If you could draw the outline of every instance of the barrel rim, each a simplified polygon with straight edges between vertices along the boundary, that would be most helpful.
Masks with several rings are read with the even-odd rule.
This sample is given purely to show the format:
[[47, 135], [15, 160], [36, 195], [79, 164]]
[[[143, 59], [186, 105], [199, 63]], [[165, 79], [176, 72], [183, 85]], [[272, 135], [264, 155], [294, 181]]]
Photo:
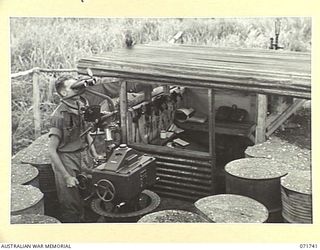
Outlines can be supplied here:
[[278, 177], [266, 178], [247, 178], [239, 176], [234, 175], [226, 171], [225, 170], [226, 174], [227, 174], [233, 177], [245, 180], [252, 181], [269, 181], [279, 179], [279, 183], [280, 181], [280, 179], [285, 176], [287, 175], [287, 173], [283, 175]]
[[[287, 175], [288, 173], [289, 172], [285, 169], [277, 168], [277, 169], [282, 172], [280, 173], [276, 176], [266, 177], [254, 177], [250, 178], [236, 175], [234, 173], [230, 173], [228, 170], [229, 168], [236, 167], [239, 162], [249, 162], [253, 163], [261, 160], [262, 159], [270, 162], [271, 165], [269, 166], [273, 167], [272, 163], [276, 163], [282, 166], [284, 163], [273, 159], [259, 158], [240, 158], [242, 159], [238, 159], [231, 161], [225, 165], [224, 170], [228, 174], [239, 178], [251, 180], [264, 180], [279, 179]], [[251, 168], [254, 169], [254, 168], [255, 167]]]
[[[148, 217], [152, 215], [158, 214], [161, 216], [166, 212], [172, 213], [173, 212], [179, 212], [184, 214], [185, 215], [190, 214], [188, 215], [193, 215], [201, 221], [193, 222], [196, 223], [207, 223], [211, 222], [209, 221], [205, 218], [199, 214], [198, 213], [185, 210], [181, 209], [166, 209], [164, 210], [156, 211], [145, 215], [141, 218], [140, 218], [138, 222], [141, 223], [158, 223], [154, 221], [149, 222], [145, 221], [142, 221], [142, 219]], [[177, 222], [180, 223], [191, 223], [189, 222]], [[170, 222], [163, 222], [166, 223], [172, 223]]]
[[[11, 166], [11, 183], [15, 185], [16, 184], [20, 184], [22, 185], [27, 184], [37, 179], [39, 175], [39, 171], [36, 167], [31, 165], [32, 164], [16, 163], [12, 163]], [[12, 176], [13, 172], [13, 165], [21, 165], [28, 168], [35, 173], [31, 173], [33, 174], [36, 175], [31, 178], [25, 178], [24, 177], [23, 182], [15, 182], [14, 179], [16, 179]], [[24, 175], [22, 176], [26, 177], [28, 177], [30, 176]]]
[[219, 199], [221, 197], [229, 197], [233, 199], [242, 199], [243, 201], [250, 202], [253, 204], [254, 204], [261, 208], [261, 212], [263, 212], [265, 216], [258, 222], [225, 222], [217, 221], [209, 215], [206, 214], [207, 217], [211, 219], [214, 223], [247, 223], [251, 224], [258, 223], [263, 223], [268, 221], [269, 217], [269, 211], [267, 207], [262, 203], [250, 197], [238, 194], [216, 194], [218, 195], [213, 195], [201, 198], [194, 202], [194, 206], [203, 213], [200, 209], [200, 204], [199, 206], [200, 201], [202, 202], [211, 198], [215, 198]]
[[10, 209], [11, 213], [15, 213], [26, 210], [27, 209], [34, 206], [38, 205], [44, 199], [44, 195], [39, 188], [35, 187], [31, 185], [25, 185], [15, 184], [11, 186], [11, 190], [13, 186], [18, 186], [22, 188], [29, 188], [36, 191], [39, 195], [40, 195], [38, 200], [31, 206], [24, 206], [24, 208], [21, 208], [13, 210], [12, 200], [13, 196], [12, 195], [12, 190], [11, 192], [11, 196]]
[[[50, 224], [61, 223], [58, 219], [52, 216], [47, 215], [43, 214], [15, 214], [10, 216], [10, 224]], [[26, 217], [36, 217], [36, 219], [42, 218], [46, 219], [50, 219], [51, 220], [50, 222], [42, 223], [13, 223], [13, 219], [15, 219], [20, 220], [25, 218]]]

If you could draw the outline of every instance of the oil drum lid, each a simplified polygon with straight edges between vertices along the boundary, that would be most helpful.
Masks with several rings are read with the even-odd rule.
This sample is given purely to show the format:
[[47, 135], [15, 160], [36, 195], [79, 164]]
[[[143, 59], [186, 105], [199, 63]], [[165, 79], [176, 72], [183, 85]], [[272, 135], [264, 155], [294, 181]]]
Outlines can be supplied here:
[[296, 192], [304, 194], [310, 194], [312, 193], [311, 176], [311, 172], [309, 171], [300, 171], [296, 170], [291, 172], [286, 176], [282, 178], [281, 179], [281, 185], [287, 189]]
[[48, 224], [59, 223], [61, 222], [57, 219], [56, 218], [45, 215], [33, 214], [24, 214], [22, 215], [12, 215], [11, 218], [11, 224]]
[[11, 169], [11, 183], [14, 184], [25, 184], [33, 180], [37, 177], [39, 173], [38, 169], [28, 164], [19, 164], [13, 163]]
[[272, 160], [261, 158], [245, 158], [243, 159], [239, 159], [228, 163], [225, 167], [225, 171], [231, 175], [242, 178], [249, 179], [254, 179], [258, 180], [279, 178], [287, 174], [287, 167], [285, 163], [274, 160]]
[[265, 222], [268, 218], [268, 210], [264, 205], [257, 201], [251, 198], [243, 196], [230, 194], [220, 194], [218, 195], [210, 196], [202, 198], [195, 202], [195, 207], [199, 210], [214, 222], [217, 223], [261, 223]]
[[51, 164], [50, 156], [49, 155], [48, 146], [49, 140], [48, 133], [46, 133], [38, 138], [28, 147], [20, 151], [14, 156], [13, 155], [12, 162], [15, 163], [25, 163], [33, 165], [38, 165]]
[[308, 149], [303, 149], [290, 143], [283, 140], [277, 137], [272, 137], [264, 143], [253, 145], [255, 146], [250, 146], [245, 150], [245, 154], [250, 157], [259, 158], [275, 159], [279, 161], [285, 162], [287, 165], [289, 170], [295, 169], [300, 170], [309, 170], [311, 165], [311, 151]]
[[195, 223], [208, 222], [208, 221], [199, 215], [191, 212], [180, 210], [162, 210], [164, 211], [160, 211], [148, 214], [142, 217], [138, 222], [139, 223]]
[[11, 188], [11, 212], [15, 212], [23, 210], [31, 207], [35, 205], [40, 201], [42, 200], [44, 195], [43, 194], [39, 189], [30, 185], [12, 185]]

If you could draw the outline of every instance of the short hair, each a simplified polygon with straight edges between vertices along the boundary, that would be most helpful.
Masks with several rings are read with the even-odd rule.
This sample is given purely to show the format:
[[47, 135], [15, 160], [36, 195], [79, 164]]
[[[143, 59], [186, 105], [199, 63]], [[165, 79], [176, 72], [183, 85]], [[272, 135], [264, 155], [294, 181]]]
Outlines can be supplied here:
[[65, 82], [71, 79], [75, 79], [76, 81], [76, 78], [74, 76], [70, 75], [63, 75], [59, 77], [55, 82], [55, 88], [57, 93], [61, 96], [61, 90], [63, 89], [64, 85]]

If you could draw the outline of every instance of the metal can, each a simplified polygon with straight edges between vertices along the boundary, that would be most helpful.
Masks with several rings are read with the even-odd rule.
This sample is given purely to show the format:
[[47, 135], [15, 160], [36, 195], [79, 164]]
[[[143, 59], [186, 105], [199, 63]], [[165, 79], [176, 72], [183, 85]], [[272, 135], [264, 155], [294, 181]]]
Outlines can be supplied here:
[[161, 130], [160, 135], [160, 139], [166, 139], [167, 135], [165, 130]]

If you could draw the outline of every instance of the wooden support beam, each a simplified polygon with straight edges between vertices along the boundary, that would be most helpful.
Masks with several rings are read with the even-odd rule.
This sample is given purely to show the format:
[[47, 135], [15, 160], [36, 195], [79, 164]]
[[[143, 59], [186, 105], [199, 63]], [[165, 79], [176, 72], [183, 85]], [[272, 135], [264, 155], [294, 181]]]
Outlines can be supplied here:
[[[134, 141], [133, 134], [133, 128], [134, 124], [133, 126], [132, 112], [130, 112], [130, 107], [127, 113], [128, 126], [127, 127], [127, 143], [129, 144], [134, 142], [133, 139]], [[131, 111], [133, 111], [132, 108]]]
[[39, 71], [37, 70], [36, 69], [33, 73], [33, 111], [34, 123], [34, 127], [35, 139], [37, 139], [41, 134], [41, 125], [40, 106], [40, 97], [39, 78]]
[[11, 78], [15, 78], [28, 75], [33, 73], [34, 71], [34, 69], [29, 69], [31, 70], [25, 70], [27, 71], [13, 73], [11, 74]]
[[280, 117], [281, 113], [271, 113], [266, 119], [266, 127], [270, 126], [270, 124], [274, 122], [274, 121]]
[[208, 119], [209, 125], [208, 123], [209, 141], [209, 152], [212, 157], [215, 158], [215, 109], [214, 90], [212, 89], [208, 89], [208, 104], [209, 110], [208, 115]]
[[49, 69], [36, 67], [25, 71], [13, 73], [11, 74], [11, 78], [15, 78], [32, 74], [35, 72], [54, 73], [74, 72], [75, 73], [79, 71], [76, 69]]
[[257, 94], [257, 124], [256, 129], [255, 142], [256, 144], [264, 142], [266, 138], [266, 126], [267, 106], [267, 95]]
[[121, 131], [121, 143], [127, 144], [127, 112], [128, 108], [127, 99], [127, 83], [126, 81], [122, 81], [121, 85], [119, 98], [120, 100], [120, 113]]
[[304, 104], [306, 100], [304, 99], [296, 99], [292, 105], [291, 105], [282, 113], [266, 128], [267, 130], [266, 135], [269, 136], [285, 122], [291, 115], [295, 112]]
[[152, 99], [152, 85], [146, 85], [144, 91], [144, 97], [145, 101], [151, 101]]
[[211, 190], [213, 194], [216, 193], [217, 187], [216, 180], [217, 176], [216, 167], [216, 160], [215, 133], [215, 99], [214, 90], [212, 89], [208, 89], [208, 105], [209, 109], [208, 111], [208, 115], [209, 143], [209, 153], [211, 157], [211, 164], [212, 162], [211, 171]]

